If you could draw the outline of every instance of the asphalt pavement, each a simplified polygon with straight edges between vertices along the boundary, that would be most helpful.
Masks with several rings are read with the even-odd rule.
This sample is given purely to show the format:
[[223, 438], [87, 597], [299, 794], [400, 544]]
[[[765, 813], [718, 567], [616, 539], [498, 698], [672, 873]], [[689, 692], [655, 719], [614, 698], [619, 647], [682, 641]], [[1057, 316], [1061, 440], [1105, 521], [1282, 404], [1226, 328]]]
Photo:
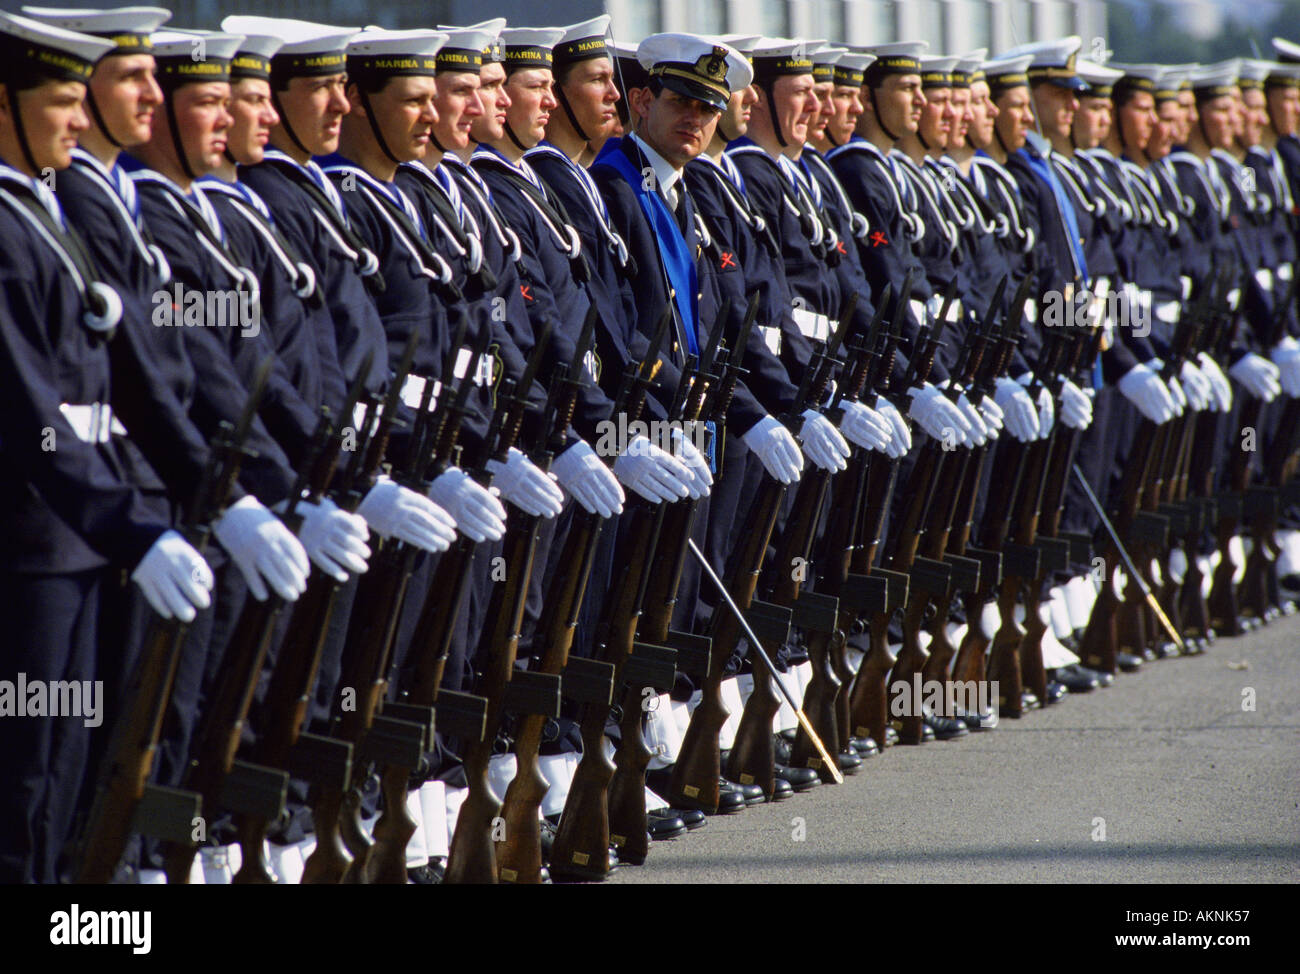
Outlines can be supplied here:
[[1300, 882], [1300, 616], [1293, 615], [1245, 637], [1217, 640], [1206, 655], [1149, 662], [1136, 674], [1121, 674], [1112, 687], [1067, 697], [1051, 707], [962, 739], [886, 749], [840, 785], [823, 785], [782, 802], [750, 807], [737, 815], [711, 817], [705, 826], [678, 839], [654, 843], [644, 867], [618, 867], [611, 880], [618, 883], [1243, 883]]

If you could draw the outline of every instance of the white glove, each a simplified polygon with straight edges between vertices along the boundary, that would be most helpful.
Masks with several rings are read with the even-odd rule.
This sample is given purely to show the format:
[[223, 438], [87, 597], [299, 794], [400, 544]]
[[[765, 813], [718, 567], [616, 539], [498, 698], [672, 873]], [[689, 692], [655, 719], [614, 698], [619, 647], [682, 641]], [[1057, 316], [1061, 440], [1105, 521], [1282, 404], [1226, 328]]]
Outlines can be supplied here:
[[1004, 413], [1006, 428], [1014, 438], [1022, 442], [1029, 442], [1038, 438], [1039, 430], [1039, 422], [1037, 409], [1023, 386], [1018, 382], [1008, 377], [997, 378], [995, 396]]
[[949, 429], [955, 433], [957, 447], [970, 443], [971, 425], [960, 409], [932, 384], [927, 383], [922, 387], [915, 387], [907, 390], [912, 399], [909, 416], [917, 422], [928, 435], [937, 439], [942, 438]]
[[878, 397], [875, 408], [878, 413], [890, 423], [892, 435], [887, 448], [887, 454], [892, 458], [900, 458], [908, 453], [912, 446], [912, 441], [910, 428], [902, 415], [893, 404], [883, 397]]
[[305, 591], [310, 568], [307, 552], [299, 541], [279, 519], [253, 496], [248, 495], [226, 510], [213, 526], [213, 533], [239, 569], [255, 599], [263, 602], [268, 596], [266, 582], [283, 600], [293, 601]]
[[1198, 360], [1202, 373], [1209, 382], [1212, 393], [1212, 407], [1217, 411], [1225, 413], [1231, 410], [1233, 401], [1231, 385], [1226, 376], [1216, 361], [1208, 353], [1202, 352], [1198, 354]]
[[454, 542], [456, 535], [456, 522], [450, 513], [422, 494], [399, 485], [387, 477], [381, 475], [358, 507], [358, 515], [378, 533], [432, 552], [446, 551]]
[[1182, 389], [1181, 384], [1176, 377], [1170, 377], [1167, 383], [1169, 390], [1175, 406], [1175, 416], [1181, 416], [1185, 412], [1188, 402], [1187, 398]]
[[644, 436], [637, 436], [630, 442], [626, 451], [615, 460], [614, 473], [623, 484], [651, 502], [672, 502], [690, 496], [689, 485], [693, 476], [687, 466], [667, 452], [652, 443]]
[[962, 392], [957, 401], [957, 405], [970, 425], [971, 429], [967, 441], [969, 445], [978, 446], [988, 441], [990, 434], [989, 427], [984, 421], [978, 409], [971, 403], [966, 395]]
[[564, 498], [553, 477], [549, 476], [534, 464], [518, 448], [510, 447], [507, 460], [503, 463], [495, 459], [488, 460], [486, 467], [493, 475], [493, 486], [499, 489], [501, 496], [529, 515], [553, 519], [562, 509]]
[[1270, 351], [1270, 359], [1278, 366], [1280, 374], [1279, 379], [1282, 389], [1289, 398], [1300, 398], [1300, 343], [1289, 335]]
[[794, 438], [781, 422], [768, 414], [741, 436], [742, 442], [757, 455], [767, 474], [780, 483], [791, 484], [799, 479], [803, 466], [803, 456]]
[[989, 430], [991, 437], [995, 438], [1005, 426], [1005, 415], [1003, 411], [993, 398], [986, 395], [976, 404], [981, 416]]
[[1063, 383], [1061, 395], [1061, 422], [1065, 425], [1078, 430], [1086, 430], [1091, 424], [1093, 417], [1093, 411], [1092, 400], [1087, 394], [1071, 381], [1067, 379]]
[[1040, 390], [1038, 400], [1039, 422], [1039, 438], [1044, 439], [1048, 437], [1055, 423], [1055, 407], [1054, 400], [1049, 390], [1045, 387]]
[[692, 475], [691, 480], [687, 485], [692, 499], [698, 499], [709, 495], [713, 479], [707, 460], [692, 440], [684, 435], [679, 428], [673, 427], [671, 433], [675, 456], [685, 464]]
[[839, 428], [843, 436], [858, 446], [868, 450], [884, 452], [888, 446], [892, 437], [892, 423], [877, 411], [857, 401], [845, 399], [840, 402], [843, 413]]
[[295, 511], [303, 518], [297, 535], [312, 562], [325, 573], [341, 583], [348, 581], [348, 572], [359, 574], [367, 570], [371, 550], [367, 544], [369, 529], [364, 518], [341, 510], [328, 498], [323, 498], [319, 505], [300, 500]]
[[188, 623], [194, 619], [198, 610], [207, 609], [211, 604], [210, 592], [214, 584], [213, 572], [201, 555], [176, 531], [168, 530], [158, 538], [141, 559], [130, 576], [154, 610], [165, 619], [177, 618]]
[[1175, 407], [1169, 391], [1156, 373], [1147, 365], [1139, 363], [1127, 372], [1118, 382], [1119, 390], [1139, 411], [1144, 417], [1158, 424], [1166, 422], [1175, 416]]
[[847, 443], [836, 428], [825, 416], [813, 409], [808, 409], [803, 414], [804, 421], [798, 434], [805, 453], [812, 462], [823, 469], [834, 471], [844, 470], [847, 465], [846, 460], [850, 453]]
[[1208, 408], [1214, 399], [1210, 381], [1202, 371], [1189, 360], [1183, 363], [1180, 373], [1182, 387], [1192, 411], [1202, 411]]
[[429, 489], [429, 497], [453, 517], [460, 532], [476, 542], [501, 539], [505, 532], [505, 509], [493, 492], [484, 488], [458, 467], [452, 466], [437, 477]]
[[1280, 370], [1275, 364], [1254, 353], [1248, 353], [1230, 368], [1228, 374], [1245, 388], [1249, 394], [1266, 402], [1270, 402], [1282, 391], [1279, 379]]
[[562, 487], [586, 510], [603, 518], [610, 518], [622, 512], [625, 495], [617, 479], [586, 441], [580, 440], [555, 458], [552, 464], [552, 472]]

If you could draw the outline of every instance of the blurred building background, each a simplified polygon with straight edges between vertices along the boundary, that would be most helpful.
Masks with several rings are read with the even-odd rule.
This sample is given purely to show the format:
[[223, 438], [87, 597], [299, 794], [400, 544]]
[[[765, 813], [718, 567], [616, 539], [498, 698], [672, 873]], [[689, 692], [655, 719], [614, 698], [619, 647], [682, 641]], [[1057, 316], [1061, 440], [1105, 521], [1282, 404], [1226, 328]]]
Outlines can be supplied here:
[[[172, 25], [212, 28], [228, 13], [256, 13], [351, 25], [373, 24], [393, 28], [472, 23], [490, 16], [504, 16], [517, 25], [569, 24], [602, 13], [612, 14], [616, 38], [634, 41], [657, 31], [732, 32], [833, 39], [861, 45], [924, 38], [936, 52], [959, 53], [985, 46], [995, 53], [1025, 42], [1077, 34], [1084, 39], [1083, 55], [1099, 60], [1182, 62], [1270, 52], [1269, 38], [1278, 33], [1300, 41], [1300, 0], [1046, 0], [192, 0], [190, 0], [120, 0], [163, 5], [174, 11]], [[117, 0], [33, 0], [46, 6], [111, 7]], [[0, 0], [0, 9], [17, 10], [24, 0]]]

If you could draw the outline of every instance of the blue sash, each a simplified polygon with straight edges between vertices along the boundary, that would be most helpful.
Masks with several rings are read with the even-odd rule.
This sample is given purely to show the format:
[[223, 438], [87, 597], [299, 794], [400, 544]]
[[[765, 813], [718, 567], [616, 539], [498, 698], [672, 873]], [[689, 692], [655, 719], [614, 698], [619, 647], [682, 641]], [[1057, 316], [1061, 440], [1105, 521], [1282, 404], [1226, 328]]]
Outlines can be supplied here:
[[592, 166], [608, 166], [620, 174], [631, 188], [658, 242], [659, 257], [669, 282], [675, 293], [675, 300], [687, 348], [691, 355], [699, 355], [698, 328], [698, 275], [693, 257], [672, 213], [660, 193], [646, 188], [644, 176], [621, 149], [621, 139], [609, 139]]

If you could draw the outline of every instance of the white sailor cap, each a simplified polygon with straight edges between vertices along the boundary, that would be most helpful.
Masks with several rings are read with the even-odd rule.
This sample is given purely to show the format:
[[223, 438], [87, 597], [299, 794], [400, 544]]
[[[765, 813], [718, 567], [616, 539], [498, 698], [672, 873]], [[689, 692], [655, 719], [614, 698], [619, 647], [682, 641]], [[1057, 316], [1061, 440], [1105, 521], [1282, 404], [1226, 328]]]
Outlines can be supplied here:
[[819, 83], [834, 81], [834, 68], [841, 56], [849, 53], [848, 48], [831, 44], [827, 42], [821, 42], [811, 55], [813, 62], [813, 73], [815, 81]]
[[501, 28], [495, 26], [496, 21], [491, 21], [487, 27], [460, 28], [446, 31], [447, 39], [437, 55], [439, 73], [464, 72], [479, 73], [485, 58], [485, 51], [492, 48], [500, 38], [504, 52], [504, 41]]
[[53, 80], [87, 82], [97, 61], [115, 47], [111, 41], [44, 23], [21, 16], [0, 12], [0, 79], [6, 81]]
[[159, 7], [136, 6], [113, 9], [77, 9], [31, 6], [23, 6], [22, 15], [45, 24], [102, 38], [111, 41], [115, 47], [108, 54], [150, 53], [151, 35], [172, 16], [170, 11]]
[[[956, 63], [952, 69], [952, 87], [968, 88], [975, 79], [975, 74], [982, 72], [982, 65], [988, 54], [988, 48], [979, 48], [958, 58]], [[983, 80], [982, 73], [978, 80]]]
[[353, 36], [346, 48], [346, 69], [350, 79], [402, 76], [434, 76], [437, 72], [437, 53], [449, 38], [446, 33], [426, 29], [394, 30], [368, 28]]
[[1239, 68], [1239, 60], [1235, 58], [1209, 65], [1197, 66], [1190, 71], [1189, 79], [1197, 101], [1203, 101], [1228, 96], [1235, 96], [1239, 90], [1237, 84]]
[[834, 80], [837, 85], [846, 85], [859, 86], [863, 84], [865, 70], [876, 60], [875, 55], [850, 51], [839, 56], [834, 68]]
[[770, 37], [762, 37], [754, 44], [748, 55], [749, 63], [753, 66], [755, 77], [761, 80], [768, 80], [785, 75], [800, 75], [815, 74], [812, 52], [825, 46], [825, 41]]
[[269, 80], [272, 60], [284, 42], [278, 36], [251, 34], [245, 36], [231, 61], [230, 68], [230, 78], [232, 82], [247, 78]]
[[501, 30], [508, 24], [505, 17], [497, 17], [463, 27], [445, 25], [439, 24], [435, 29], [452, 35], [461, 30], [475, 30], [484, 31], [491, 35], [491, 39], [484, 45], [482, 52], [482, 59], [484, 63], [500, 63], [504, 61], [504, 49], [499, 37]]
[[984, 62], [983, 68], [985, 79], [990, 87], [990, 94], [995, 100], [1002, 93], [1015, 87], [1028, 86], [1029, 82], [1028, 71], [1032, 56], [1025, 55], [1011, 57], [1003, 56]]
[[1263, 90], [1264, 82], [1270, 72], [1270, 63], [1262, 60], [1244, 58], [1239, 61], [1238, 70], [1238, 85], [1241, 90]]
[[927, 41], [907, 41], [854, 48], [855, 52], [873, 55], [875, 59], [865, 70], [864, 83], [873, 87], [879, 86], [888, 75], [920, 74], [920, 58], [930, 49]]
[[1112, 98], [1114, 85], [1124, 76], [1123, 70], [1081, 58], [1075, 63], [1079, 76], [1084, 82], [1087, 88], [1079, 94], [1084, 97]]
[[564, 37], [564, 28], [508, 28], [501, 31], [500, 36], [504, 50], [506, 73], [527, 69], [551, 69], [553, 65], [553, 46]]
[[925, 55], [918, 59], [921, 66], [920, 72], [923, 89], [942, 88], [950, 88], [952, 84], [952, 72], [959, 60], [957, 56], [947, 56]]
[[295, 77], [318, 77], [340, 74], [345, 71], [345, 52], [348, 41], [359, 31], [354, 27], [340, 27], [293, 19], [238, 15], [224, 18], [221, 24], [223, 30], [248, 35], [273, 35], [284, 41], [271, 60], [271, 74], [274, 82]]
[[152, 34], [153, 52], [156, 62], [156, 77], [160, 86], [168, 90], [190, 83], [228, 82], [230, 78], [230, 63], [246, 37], [241, 33], [234, 33], [194, 30], [163, 30]]
[[563, 32], [561, 37], [553, 46], [552, 50], [554, 66], [556, 70], [580, 61], [611, 56], [607, 38], [611, 19], [609, 15], [603, 14], [594, 18], [562, 28]]
[[763, 40], [762, 35], [731, 33], [719, 35], [719, 39], [744, 55], [750, 57], [756, 44]]
[[1279, 88], [1300, 88], [1300, 63], [1274, 62], [1269, 62], [1269, 72], [1265, 80], [1266, 89]]
[[1022, 45], [1004, 53], [1004, 57], [1029, 55], [1031, 59], [1027, 72], [1030, 83], [1047, 82], [1076, 91], [1082, 91], [1086, 84], [1078, 77], [1076, 66], [1078, 53], [1082, 45], [1082, 40], [1077, 34], [1063, 38]]
[[1294, 63], [1300, 63], [1300, 45], [1280, 37], [1274, 37], [1271, 42], [1280, 62], [1285, 64]]
[[[657, 78], [664, 86], [678, 94], [703, 102], [719, 110], [725, 109], [732, 93], [748, 86], [753, 80], [755, 71], [745, 56], [719, 39], [684, 33], [661, 33], [645, 38], [637, 47], [637, 59], [652, 81]], [[809, 60], [807, 71], [812, 71]]]

